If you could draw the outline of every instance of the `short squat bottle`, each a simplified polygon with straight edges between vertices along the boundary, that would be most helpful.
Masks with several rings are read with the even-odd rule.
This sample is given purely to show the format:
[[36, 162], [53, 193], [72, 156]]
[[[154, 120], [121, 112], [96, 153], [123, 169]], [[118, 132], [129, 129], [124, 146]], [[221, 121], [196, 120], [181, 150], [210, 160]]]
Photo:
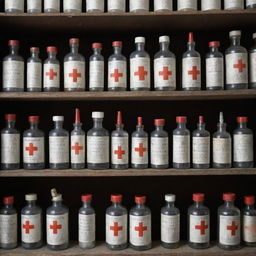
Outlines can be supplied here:
[[10, 0], [5, 0], [5, 12], [8, 13], [13, 13], [15, 14], [24, 13], [24, 0], [14, 0], [16, 1]]
[[154, 0], [154, 11], [157, 12], [165, 12], [172, 11], [173, 9], [173, 0]]
[[204, 11], [217, 10], [221, 10], [221, 0], [201, 0], [201, 10]]
[[129, 11], [132, 12], [148, 12], [149, 10], [149, 0], [139, 0], [141, 1], [134, 0], [130, 0], [129, 3]]
[[177, 2], [178, 5], [177, 10], [180, 11], [196, 11], [198, 8], [197, 4], [197, 0], [177, 0], [178, 4]]
[[92, 196], [91, 194], [83, 194], [81, 197], [83, 205], [82, 206], [79, 210], [79, 214], [78, 221], [79, 225], [78, 238], [80, 248], [85, 249], [90, 249], [95, 247], [95, 235], [96, 229], [95, 225], [96, 219], [95, 221], [96, 216], [94, 208], [91, 206]]
[[36, 249], [42, 247], [43, 243], [43, 239], [42, 218], [42, 209], [36, 203], [37, 199], [37, 195], [35, 194], [27, 194], [25, 197], [26, 202], [27, 202], [26, 206], [22, 209], [21, 214], [21, 233], [22, 247], [26, 249]]
[[93, 13], [100, 13], [104, 12], [104, 7], [105, 9], [104, 2], [106, 1], [102, 0], [86, 0], [86, 12]]
[[217, 130], [213, 135], [213, 150], [212, 148], [213, 156], [213, 168], [231, 168], [232, 162], [231, 164], [232, 153], [231, 138], [230, 134], [226, 131], [226, 123], [224, 123], [223, 113], [221, 112], [220, 111], [219, 122], [217, 126]]
[[59, 13], [60, 11], [60, 0], [44, 0], [44, 12], [47, 13]]
[[63, 9], [64, 13], [81, 13], [82, 11], [82, 0], [64, 0], [63, 3]]
[[[251, 46], [249, 59], [250, 63], [250, 89], [256, 89], [256, 34], [255, 32], [252, 36], [252, 37], [254, 41], [254, 45], [252, 47]], [[255, 10], [256, 8], [256, 0], [255, 2]]]
[[38, 128], [39, 122], [39, 116], [29, 116], [28, 120], [30, 124], [30, 128], [23, 133], [23, 165], [24, 169], [28, 169], [35, 170], [44, 169], [45, 167], [45, 141], [44, 132]]
[[224, 204], [219, 207], [218, 210], [218, 245], [221, 249], [228, 250], [233, 250], [240, 249], [240, 211], [234, 204], [235, 198], [235, 194], [231, 193], [224, 193], [223, 196]]
[[246, 0], [246, 9], [256, 9], [256, 0]]
[[31, 13], [32, 14], [37, 13], [41, 13], [42, 11], [42, 0], [27, 0], [27, 13]]
[[180, 213], [179, 209], [175, 207], [174, 203], [176, 198], [175, 195], [171, 194], [166, 194], [165, 197], [166, 204], [165, 205], [161, 210], [161, 243], [164, 248], [171, 249], [175, 249], [179, 247], [180, 239]]
[[136, 195], [135, 200], [136, 205], [135, 206], [131, 208], [129, 215], [130, 233], [129, 231], [130, 237], [130, 247], [135, 250], [140, 251], [151, 249], [152, 244], [151, 223], [151, 212], [149, 208], [145, 205], [146, 200], [146, 196], [137, 196]]
[[204, 204], [204, 194], [199, 193], [195, 193], [194, 195], [193, 193], [193, 198], [194, 204], [188, 208], [188, 220], [189, 226], [188, 224], [189, 230], [188, 239], [190, 247], [196, 249], [205, 249], [209, 247], [210, 245], [210, 211]]
[[122, 200], [122, 195], [111, 195], [111, 199], [112, 205], [106, 209], [106, 243], [107, 247], [111, 250], [122, 250], [126, 248], [127, 246], [127, 209], [121, 204]]
[[224, 10], [240, 10], [244, 9], [244, 0], [224, 0]]
[[108, 0], [107, 4], [108, 6], [108, 12], [119, 12], [117, 13], [125, 12], [126, 10], [126, 0]]

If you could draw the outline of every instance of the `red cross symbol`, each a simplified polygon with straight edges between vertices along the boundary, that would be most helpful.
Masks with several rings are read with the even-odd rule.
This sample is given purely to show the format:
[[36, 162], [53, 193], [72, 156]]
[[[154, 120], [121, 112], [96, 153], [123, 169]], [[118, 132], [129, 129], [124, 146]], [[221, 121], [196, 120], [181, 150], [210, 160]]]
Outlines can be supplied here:
[[236, 230], [238, 230], [238, 224], [237, 226], [235, 221], [232, 221], [232, 225], [228, 226], [227, 225], [227, 230], [230, 230], [231, 232], [231, 236], [235, 236], [236, 234]]
[[46, 72], [46, 76], [50, 76], [49, 77], [50, 80], [54, 80], [54, 76], [57, 76], [57, 72], [54, 72], [54, 69], [51, 68], [49, 71], [50, 72]]
[[35, 229], [35, 226], [34, 225], [30, 225], [30, 222], [28, 221], [26, 221], [24, 225], [23, 223], [23, 227], [22, 225], [23, 229], [25, 229], [25, 233], [28, 234], [30, 234], [30, 229]]
[[75, 143], [75, 145], [70, 148], [73, 150], [74, 150], [76, 155], [79, 155], [80, 154], [80, 150], [83, 150], [85, 148], [83, 146], [79, 146], [79, 143]]
[[114, 73], [111, 73], [110, 76], [112, 79], [113, 77], [115, 82], [119, 82], [119, 78], [122, 77], [123, 77], [123, 73], [119, 73], [118, 69], [114, 69]]
[[169, 71], [167, 66], [164, 66], [163, 69], [163, 71], [159, 71], [159, 76], [163, 76], [163, 80], [167, 80], [170, 78], [168, 77], [172, 75], [172, 71]]
[[134, 72], [134, 73], [135, 76], [139, 76], [139, 79], [140, 81], [145, 80], [145, 76], [148, 75], [148, 72], [144, 70], [144, 66], [139, 66], [138, 69], [138, 71]]
[[192, 66], [192, 70], [188, 71], [188, 74], [191, 75], [192, 75], [192, 80], [197, 80], [197, 76], [200, 74], [200, 70], [197, 69], [197, 66]]
[[71, 73], [69, 73], [69, 78], [70, 76], [73, 80], [73, 82], [77, 82], [79, 77], [80, 79], [81, 77], [81, 73], [78, 73], [77, 69], [73, 69], [73, 72]]
[[110, 230], [114, 231], [114, 236], [118, 236], [118, 232], [123, 230], [123, 227], [122, 226], [118, 226], [118, 222], [114, 222], [114, 226], [110, 226]]
[[139, 152], [139, 157], [143, 157], [145, 151], [146, 153], [147, 149], [143, 147], [143, 143], [139, 143], [139, 147], [135, 148], [135, 152]]
[[139, 226], [135, 227], [135, 231], [139, 231], [139, 237], [143, 237], [144, 233], [144, 231], [148, 230], [147, 229], [147, 226], [143, 226], [143, 222], [139, 222]]
[[38, 147], [36, 147], [32, 144], [34, 143], [29, 143], [29, 146], [25, 148], [27, 152], [28, 150], [29, 152], [29, 156], [33, 156], [34, 155], [34, 151], [38, 151]]
[[205, 235], [206, 231], [205, 233], [205, 230], [208, 229], [208, 225], [206, 225], [205, 221], [201, 221], [200, 225], [196, 225], [195, 228], [196, 229], [200, 230], [200, 235]]
[[118, 150], [116, 150], [115, 149], [114, 154], [118, 155], [118, 159], [122, 159], [122, 155], [124, 155], [126, 153], [124, 149], [123, 151], [121, 146], [118, 146]]
[[239, 59], [237, 64], [235, 64], [234, 63], [233, 68], [237, 68], [239, 73], [243, 72], [243, 69], [246, 68], [246, 64], [244, 63], [243, 63], [242, 59]]
[[57, 221], [53, 221], [53, 225], [50, 225], [50, 230], [51, 228], [53, 230], [53, 234], [57, 234], [58, 233], [58, 229], [62, 229], [62, 225], [58, 225], [58, 222]]

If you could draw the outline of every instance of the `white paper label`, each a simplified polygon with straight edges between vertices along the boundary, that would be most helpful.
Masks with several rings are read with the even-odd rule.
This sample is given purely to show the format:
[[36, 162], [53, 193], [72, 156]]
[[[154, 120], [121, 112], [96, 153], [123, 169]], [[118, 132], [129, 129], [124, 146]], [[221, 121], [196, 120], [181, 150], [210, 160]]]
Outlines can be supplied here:
[[210, 162], [210, 137], [193, 137], [193, 163], [196, 164], [209, 164]]
[[42, 7], [41, 9], [42, 4], [41, 0], [27, 0], [27, 10], [38, 10], [40, 12], [42, 11]]
[[3, 61], [3, 88], [15, 88], [24, 89], [24, 62], [20, 61], [16, 61], [11, 60], [7, 61]]
[[201, 0], [201, 10], [205, 11], [210, 10], [220, 10], [221, 8], [221, 0]]
[[48, 215], [47, 213], [47, 244], [52, 245], [61, 245], [66, 243], [69, 241], [68, 226], [68, 213], [61, 215]]
[[248, 68], [247, 57], [247, 53], [233, 53], [231, 54], [227, 54], [226, 57], [226, 84], [233, 84], [248, 83]]
[[242, 0], [224, 0], [224, 9], [244, 9], [244, 1]]
[[60, 88], [60, 68], [59, 64], [44, 64], [44, 88]]
[[132, 12], [138, 10], [142, 10], [149, 11], [149, 0], [130, 0], [130, 8], [129, 6], [130, 12]]
[[256, 0], [246, 0], [246, 6], [252, 5], [256, 4]]
[[168, 165], [169, 163], [169, 141], [168, 137], [163, 138], [157, 137], [151, 137], [151, 146], [150, 150], [151, 154], [151, 164], [156, 165]]
[[234, 162], [249, 162], [253, 161], [253, 135], [251, 134], [234, 134], [234, 138], [233, 136], [234, 142], [233, 148], [234, 152]]
[[68, 62], [64, 62], [64, 85], [65, 89], [84, 89], [85, 91], [85, 62], [79, 61], [66, 61]]
[[104, 88], [104, 62], [102, 61], [90, 61], [90, 65], [89, 70], [90, 74], [89, 75], [89, 88]]
[[79, 242], [84, 243], [89, 243], [95, 241], [95, 214], [86, 215], [82, 214], [79, 214]]
[[44, 163], [44, 141], [44, 137], [24, 137], [23, 140], [23, 159], [24, 163]]
[[116, 137], [112, 136], [111, 139], [111, 159], [112, 164], [128, 164], [129, 149], [129, 145], [128, 140], [129, 140], [128, 136], [126, 137]]
[[188, 135], [173, 135], [173, 162], [176, 163], [190, 163], [190, 136]]
[[5, 0], [5, 11], [10, 9], [14, 9], [19, 10], [23, 12], [24, 12], [24, 0]]
[[220, 221], [219, 226], [220, 224], [219, 233], [219, 242], [224, 245], [236, 245], [240, 244], [240, 216], [228, 216], [220, 215], [219, 220]]
[[87, 11], [94, 10], [99, 10], [103, 12], [104, 12], [104, 0], [86, 0], [86, 9]]
[[114, 88], [118, 87], [125, 88], [127, 87], [127, 73], [126, 68], [127, 70], [127, 65], [126, 61], [117, 60], [113, 60], [108, 62], [108, 88]]
[[[250, 82], [252, 83], [256, 83], [256, 52], [252, 53], [250, 53]], [[256, 0], [255, 1], [254, 5], [255, 3], [256, 5]]]
[[150, 244], [152, 240], [151, 235], [151, 215], [142, 216], [138, 216], [130, 215], [130, 242], [132, 245], [139, 246], [145, 246]]
[[132, 158], [131, 160], [132, 164], [148, 164], [148, 138], [146, 137], [132, 137]]
[[49, 155], [50, 161], [48, 162], [56, 164], [59, 163], [69, 163], [69, 137], [67, 136], [50, 136], [49, 139]]
[[154, 60], [154, 84], [155, 88], [168, 87], [172, 87], [170, 88], [176, 89], [176, 62], [175, 58], [159, 58]]
[[60, 0], [44, 0], [44, 10], [49, 9], [53, 9], [58, 12], [60, 12]]
[[125, 4], [126, 4], [125, 0], [108, 0], [108, 11], [114, 10], [118, 10], [124, 12], [125, 12], [126, 7]]
[[210, 228], [209, 215], [195, 216], [197, 215], [190, 215], [190, 223], [189, 238], [190, 242], [195, 243], [205, 243], [209, 242], [210, 238], [209, 236]]
[[71, 138], [71, 163], [75, 164], [84, 163], [85, 163], [85, 135], [72, 135]]
[[247, 242], [248, 243], [255, 243], [256, 241], [256, 216], [248, 216], [244, 215], [243, 218], [243, 241]]
[[1, 163], [6, 164], [16, 164], [20, 163], [20, 135], [18, 134], [1, 134]]
[[[130, 59], [130, 87], [131, 89], [142, 88], [150, 88], [150, 59], [146, 57], [137, 57], [139, 58], [134, 58]], [[141, 2], [139, 1], [135, 0], [137, 1], [135, 2]]]
[[197, 10], [197, 0], [178, 0], [178, 10], [182, 10], [186, 9]]
[[172, 11], [173, 9], [173, 5], [172, 0], [154, 0], [154, 11], [163, 10], [167, 10]]
[[172, 216], [161, 214], [161, 241], [162, 241], [166, 243], [175, 243], [179, 242], [180, 238], [180, 215], [174, 215]]
[[106, 214], [106, 243], [110, 244], [111, 245], [121, 245], [126, 243], [127, 241], [127, 214], [120, 216], [113, 216]]
[[223, 58], [206, 58], [206, 86], [207, 88], [214, 87], [224, 87], [224, 69]]
[[87, 136], [87, 162], [90, 163], [97, 163], [95, 164], [102, 163], [108, 163], [109, 161], [109, 137], [107, 136]]
[[63, 8], [65, 13], [66, 10], [77, 10], [81, 12], [82, 10], [82, 0], [64, 0], [63, 4], [64, 6]]
[[213, 138], [213, 161], [214, 163], [223, 164], [230, 164], [231, 162], [231, 138]]
[[17, 243], [17, 228], [18, 230], [17, 223], [17, 214], [8, 215], [0, 214], [0, 244], [8, 244]]
[[35, 243], [39, 242], [42, 238], [42, 231], [41, 227], [42, 223], [41, 214], [37, 214], [35, 215], [21, 215], [21, 222], [22, 238], [22, 242], [27, 243]]
[[42, 88], [42, 64], [37, 62], [31, 62], [27, 63], [27, 88]]

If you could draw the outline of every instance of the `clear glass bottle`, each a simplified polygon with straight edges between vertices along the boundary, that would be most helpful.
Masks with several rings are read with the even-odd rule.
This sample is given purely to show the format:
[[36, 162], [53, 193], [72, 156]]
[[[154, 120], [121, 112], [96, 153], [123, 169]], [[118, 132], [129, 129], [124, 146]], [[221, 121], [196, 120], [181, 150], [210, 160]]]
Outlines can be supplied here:
[[111, 250], [122, 250], [126, 248], [127, 246], [127, 209], [121, 204], [122, 200], [122, 195], [118, 194], [114, 195], [111, 195], [111, 199], [112, 205], [106, 209], [106, 246]]
[[104, 12], [105, 7], [104, 4], [105, 1], [103, 0], [86, 0], [86, 12], [93, 13], [100, 13]]
[[13, 13], [15, 14], [24, 13], [24, 0], [19, 0], [13, 1], [9, 0], [5, 0], [5, 12], [8, 13]]
[[64, 129], [63, 127], [64, 117], [62, 116], [53, 116], [54, 128], [54, 129], [49, 132], [49, 163], [50, 169], [68, 169], [69, 167], [69, 132]]
[[166, 194], [165, 197], [166, 204], [161, 210], [161, 243], [164, 248], [171, 249], [175, 249], [179, 247], [180, 239], [180, 213], [179, 209], [175, 207], [175, 204], [176, 196], [172, 194]]
[[21, 231], [22, 229], [21, 235], [22, 247], [26, 249], [36, 249], [42, 247], [43, 243], [43, 239], [42, 218], [42, 209], [36, 203], [37, 199], [37, 195], [35, 194], [28, 194], [24, 197], [27, 203], [25, 207], [21, 210]]
[[35, 14], [36, 13], [41, 13], [42, 11], [42, 0], [27, 0], [27, 13]]
[[205, 249], [209, 247], [210, 245], [210, 211], [204, 204], [204, 194], [200, 193], [196, 193], [194, 194], [193, 195], [193, 199], [194, 203], [193, 205], [189, 207], [188, 212], [188, 243], [191, 248], [198, 249]]
[[81, 13], [82, 11], [82, 0], [63, 0], [63, 7], [64, 13]]
[[122, 121], [122, 115], [121, 111], [118, 111], [117, 114], [116, 130], [114, 130], [111, 134], [111, 168], [114, 169], [128, 169], [129, 165], [129, 135], [124, 129], [124, 125]]
[[19, 55], [19, 45], [20, 45], [19, 41], [15, 40], [8, 40], [8, 45], [10, 49], [10, 53], [6, 56], [4, 57], [3, 62], [3, 85], [2, 90], [6, 92], [19, 92], [24, 91], [24, 61], [23, 57]]
[[196, 11], [198, 9], [197, 4], [197, 0], [177, 0], [178, 4], [177, 2], [178, 5], [177, 10], [180, 11]]
[[29, 116], [28, 120], [30, 124], [30, 128], [23, 133], [23, 167], [24, 169], [37, 170], [44, 169], [45, 167], [45, 141], [44, 132], [38, 128], [39, 122], [39, 116]]
[[173, 11], [173, 0], [154, 0], [154, 11], [157, 12], [166, 12]]
[[[252, 37], [254, 42], [254, 44], [252, 47], [251, 46], [249, 59], [250, 63], [250, 89], [256, 89], [256, 33], [253, 33]], [[255, 2], [255, 10], [256, 8], [256, 0]]]
[[256, 0], [246, 0], [246, 9], [256, 9]]
[[44, 0], [44, 12], [47, 13], [60, 13], [60, 0]]
[[235, 194], [233, 193], [224, 193], [223, 196], [224, 204], [219, 207], [218, 210], [218, 245], [221, 249], [228, 250], [236, 250], [241, 248], [240, 245], [240, 211], [234, 204], [235, 198]]
[[151, 249], [152, 245], [151, 228], [151, 212], [149, 208], [145, 205], [146, 200], [146, 196], [135, 196], [135, 201], [136, 205], [131, 208], [129, 215], [130, 233], [129, 231], [130, 237], [130, 247], [135, 250], [138, 251], [142, 251], [146, 250]]
[[198, 169], [206, 169], [210, 167], [210, 134], [205, 128], [204, 116], [199, 116], [199, 121], [197, 125], [197, 129], [193, 131], [192, 138], [192, 152], [193, 164], [193, 168]]
[[201, 0], [201, 10], [204, 11], [217, 10], [221, 10], [221, 0]]
[[127, 11], [126, 10], [126, 0], [108, 0], [108, 12], [119, 12], [119, 13]]
[[87, 133], [87, 163], [88, 169], [98, 170], [102, 170], [110, 168], [109, 167], [109, 132], [102, 126], [104, 116], [104, 112], [92, 112], [93, 123], [93, 127]]
[[137, 120], [137, 124], [136, 129], [137, 130], [132, 133], [132, 144], [131, 163], [131, 167], [137, 169], [144, 169], [148, 168], [148, 136], [147, 132], [144, 131], [144, 127], [142, 117], [138, 117]]
[[129, 12], [148, 12], [149, 10], [149, 0], [139, 0], [141, 1], [135, 0], [130, 0], [129, 3]]
[[224, 0], [224, 10], [243, 10], [244, 8], [244, 0]]
[[240, 44], [241, 35], [241, 31], [239, 30], [237, 31], [231, 31], [229, 34], [231, 44], [229, 48], [227, 48], [225, 52], [226, 72], [226, 89], [229, 90], [244, 89], [248, 88], [248, 57], [247, 50], [243, 47]]
[[5, 117], [6, 122], [6, 126], [5, 128], [1, 130], [1, 169], [4, 170], [12, 170], [19, 169], [20, 167], [20, 133], [15, 127], [16, 119], [16, 115], [14, 114], [6, 114]]
[[176, 56], [169, 49], [170, 40], [169, 36], [161, 36], [159, 38], [160, 50], [155, 54], [154, 59], [154, 90], [159, 91], [177, 90], [176, 89]]
[[[143, 37], [136, 37], [135, 40], [136, 50], [130, 54], [130, 90], [145, 91], [149, 91], [150, 89], [150, 59], [149, 55], [145, 50], [145, 38]], [[134, 1], [138, 2], [137, 0]]]
[[80, 248], [85, 249], [90, 249], [94, 248], [96, 243], [95, 240], [95, 234], [96, 230], [95, 223], [95, 218], [96, 216], [94, 208], [91, 206], [92, 196], [91, 194], [82, 194], [81, 199], [83, 204], [81, 208], [79, 210], [79, 240], [78, 238]]

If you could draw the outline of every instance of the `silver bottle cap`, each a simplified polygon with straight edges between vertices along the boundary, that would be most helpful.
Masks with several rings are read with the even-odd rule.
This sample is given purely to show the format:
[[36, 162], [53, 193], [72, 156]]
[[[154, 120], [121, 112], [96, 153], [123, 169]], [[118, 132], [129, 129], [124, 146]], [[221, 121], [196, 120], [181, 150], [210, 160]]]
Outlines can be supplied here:
[[92, 118], [104, 118], [104, 112], [92, 112]]
[[230, 31], [229, 36], [230, 37], [237, 36], [241, 36], [241, 30], [233, 30], [235, 31]]
[[170, 42], [170, 37], [168, 36], [160, 36], [159, 39], [159, 43], [168, 42]]
[[173, 194], [166, 194], [165, 197], [165, 201], [170, 202], [175, 202], [176, 198], [177, 197]]
[[25, 196], [25, 200], [28, 201], [36, 201], [37, 199], [37, 194], [26, 194]]
[[136, 37], [135, 39], [135, 43], [145, 43], [145, 37]]
[[53, 116], [53, 121], [64, 121], [64, 116]]

